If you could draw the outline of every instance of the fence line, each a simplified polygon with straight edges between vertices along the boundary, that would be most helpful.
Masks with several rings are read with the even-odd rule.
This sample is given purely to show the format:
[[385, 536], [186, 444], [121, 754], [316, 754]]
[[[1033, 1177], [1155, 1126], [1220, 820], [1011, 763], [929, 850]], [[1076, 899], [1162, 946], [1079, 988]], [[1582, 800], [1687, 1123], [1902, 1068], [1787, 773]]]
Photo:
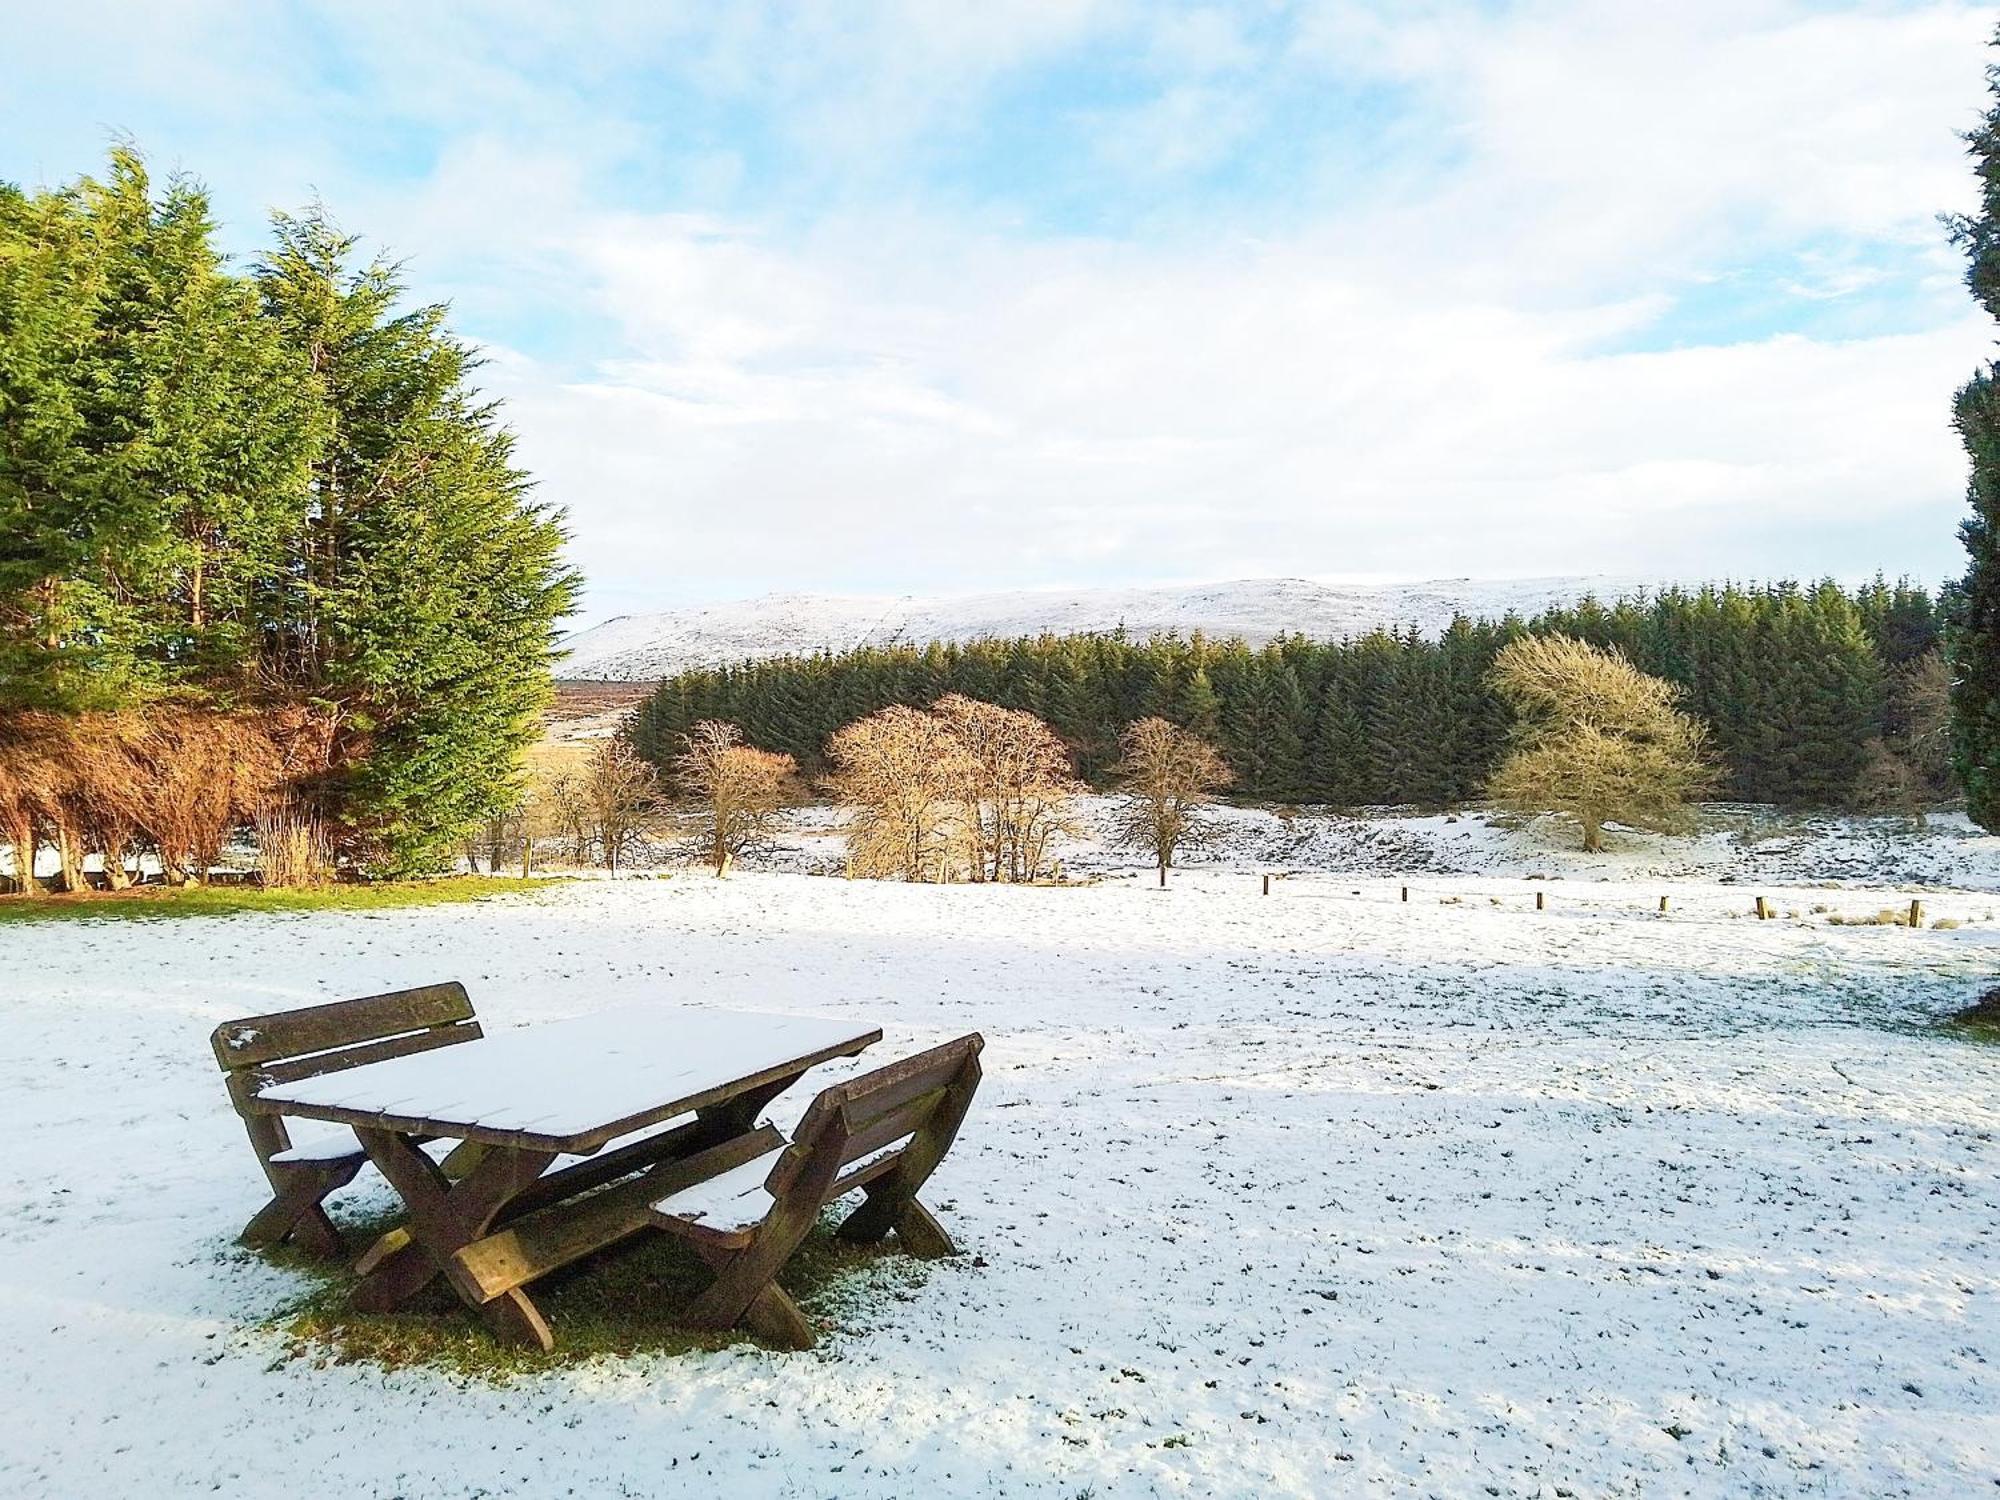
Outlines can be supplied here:
[[[1410, 904], [1414, 897], [1436, 896], [1438, 905], [1478, 905], [1463, 889], [1427, 888], [1398, 882], [1393, 895], [1377, 896], [1354, 890], [1342, 891], [1327, 887], [1338, 883], [1329, 872], [1261, 872], [1261, 894], [1268, 896], [1282, 887], [1291, 899], [1355, 901], [1365, 904]], [[1483, 902], [1488, 909], [1547, 911], [1594, 909], [1607, 914], [1637, 914], [1646, 910], [1647, 897], [1599, 896], [1556, 891], [1557, 903], [1549, 902], [1550, 889], [1534, 890], [1531, 908], [1525, 900], [1528, 893], [1486, 894]], [[1837, 911], [1791, 913], [1792, 917], [1825, 916], [1843, 920], [1835, 925], [1899, 926], [1914, 930], [1924, 928], [1924, 900], [1892, 892], [1828, 892], [1827, 896], [1848, 895], [1900, 904], [1907, 898], [1907, 912], [1898, 914], [1892, 905], [1878, 905], [1869, 917], [1847, 918]], [[1699, 910], [1688, 914], [1695, 921], [1728, 920], [1740, 916], [1756, 920], [1772, 920], [1784, 915], [1769, 896], [1756, 894], [1748, 896], [1748, 906], [1728, 911], [1727, 917]], [[1659, 894], [1655, 913], [1663, 918], [1674, 913], [1669, 894]], [[1965, 892], [1968, 897], [1983, 893]]]

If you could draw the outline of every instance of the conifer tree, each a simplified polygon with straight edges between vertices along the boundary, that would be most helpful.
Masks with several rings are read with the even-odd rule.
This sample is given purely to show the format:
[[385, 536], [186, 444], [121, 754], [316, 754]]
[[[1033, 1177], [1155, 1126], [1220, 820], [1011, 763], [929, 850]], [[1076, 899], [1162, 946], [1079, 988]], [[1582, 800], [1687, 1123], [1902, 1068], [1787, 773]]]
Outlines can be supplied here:
[[1198, 737], [1212, 742], [1220, 735], [1221, 705], [1205, 666], [1196, 665], [1181, 686], [1171, 716], [1174, 722]]
[[390, 874], [435, 867], [457, 846], [462, 832], [510, 800], [520, 751], [537, 735], [537, 714], [548, 694], [554, 622], [570, 610], [576, 579], [560, 560], [560, 518], [529, 497], [529, 480], [513, 463], [513, 439], [468, 384], [478, 359], [445, 329], [442, 306], [395, 310], [403, 288], [394, 267], [380, 260], [355, 264], [355, 241], [316, 209], [275, 219], [277, 245], [258, 270], [266, 311], [292, 348], [310, 351], [329, 437], [312, 467], [313, 505], [298, 547], [299, 615], [272, 643], [270, 674], [326, 702], [337, 723], [331, 810], [352, 848], [374, 867]]
[[[1971, 464], [1967, 498], [1972, 512], [1959, 531], [1969, 557], [1968, 569], [1956, 590], [1948, 639], [1954, 674], [1952, 697], [1955, 759], [1971, 816], [1985, 828], [2000, 830], [2000, 364], [1987, 363], [1957, 394], [1953, 418]], [[1966, 136], [1980, 186], [1980, 205], [1974, 214], [1951, 220], [1952, 239], [1967, 257], [1966, 285], [1988, 314], [2000, 320], [2000, 66], [1989, 66], [1987, 76], [1992, 102], [1980, 125]]]

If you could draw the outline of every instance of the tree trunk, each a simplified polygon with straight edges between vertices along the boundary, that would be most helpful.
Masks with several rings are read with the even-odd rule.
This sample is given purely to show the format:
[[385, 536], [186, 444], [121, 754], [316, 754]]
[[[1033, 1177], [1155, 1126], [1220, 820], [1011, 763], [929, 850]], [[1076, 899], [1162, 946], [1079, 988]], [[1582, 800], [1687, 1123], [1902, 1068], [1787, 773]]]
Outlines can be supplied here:
[[35, 876], [34, 861], [37, 844], [33, 819], [21, 816], [10, 824], [4, 831], [12, 848], [15, 868], [15, 883], [19, 893], [30, 896], [45, 894], [44, 888]]
[[1167, 860], [1162, 859], [1158, 867], [1159, 888], [1166, 889], [1169, 864]]
[[1602, 824], [1597, 818], [1586, 817], [1582, 820], [1583, 826], [1583, 851], [1587, 853], [1602, 853]]
[[54, 824], [55, 841], [61, 879], [64, 891], [77, 892], [86, 888], [82, 867], [82, 855], [76, 829], [67, 819], [58, 819]]

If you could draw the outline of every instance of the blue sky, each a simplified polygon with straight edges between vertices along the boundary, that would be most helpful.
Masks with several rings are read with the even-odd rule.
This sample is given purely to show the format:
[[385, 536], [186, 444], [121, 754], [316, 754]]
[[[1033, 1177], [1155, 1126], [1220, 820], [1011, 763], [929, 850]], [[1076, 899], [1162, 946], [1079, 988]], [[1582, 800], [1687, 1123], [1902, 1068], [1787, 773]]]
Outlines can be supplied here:
[[21, 61], [0, 104], [0, 176], [45, 185], [93, 169], [114, 132], [210, 183], [232, 247], [254, 254], [266, 211], [320, 193], [346, 222], [407, 260], [418, 293], [451, 301], [548, 497], [569, 509], [591, 616], [771, 590], [930, 591], [1268, 575], [1413, 578], [1595, 572], [1691, 577], [1952, 572], [1963, 469], [1947, 423], [1950, 391], [1991, 349], [1934, 216], [1966, 206], [1971, 184], [1957, 136], [1979, 112], [1993, 10], [1959, 5], [1486, 3], [1147, 5], [1081, 0], [943, 5], [30, 6], [9, 0], [4, 29]]

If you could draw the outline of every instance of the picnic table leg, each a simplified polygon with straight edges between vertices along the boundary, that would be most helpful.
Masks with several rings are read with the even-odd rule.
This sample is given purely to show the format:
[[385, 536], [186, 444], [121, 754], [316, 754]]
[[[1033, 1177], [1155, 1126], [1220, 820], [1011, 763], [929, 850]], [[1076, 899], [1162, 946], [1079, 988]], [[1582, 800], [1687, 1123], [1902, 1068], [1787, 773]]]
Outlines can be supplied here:
[[[742, 1298], [725, 1293], [700, 1312], [690, 1309], [687, 1319], [706, 1316], [708, 1326], [727, 1328], [738, 1322], [769, 1342], [785, 1349], [804, 1350], [814, 1347], [817, 1337], [795, 1301], [772, 1279], [732, 1313]], [[695, 1252], [721, 1281], [737, 1254], [695, 1245]]]
[[759, 1115], [768, 1104], [805, 1075], [801, 1072], [768, 1083], [734, 1096], [722, 1102], [697, 1111], [697, 1117], [708, 1129], [708, 1139], [715, 1144], [748, 1133], [756, 1128]]
[[330, 1259], [339, 1255], [341, 1243], [337, 1230], [319, 1204], [324, 1197], [353, 1178], [359, 1164], [333, 1169], [295, 1168], [288, 1173], [273, 1171], [274, 1196], [246, 1225], [240, 1236], [241, 1243], [254, 1248], [267, 1248], [289, 1238], [313, 1255]]
[[270, 1158], [292, 1145], [282, 1122], [275, 1117], [246, 1113], [244, 1120], [272, 1191], [272, 1198], [247, 1223], [238, 1238], [244, 1245], [262, 1250], [291, 1239], [309, 1253], [329, 1260], [339, 1256], [342, 1242], [335, 1226], [320, 1206], [325, 1197], [352, 1180], [361, 1168], [358, 1158], [348, 1157], [319, 1162], [276, 1163]]
[[816, 1220], [817, 1199], [808, 1194], [776, 1208], [759, 1229], [752, 1243], [738, 1251], [695, 1247], [716, 1278], [689, 1306], [679, 1320], [692, 1328], [727, 1330], [740, 1322], [784, 1348], [810, 1349], [815, 1341], [811, 1328], [791, 1298], [776, 1283], [776, 1276]]
[[[429, 1283], [459, 1248], [481, 1237], [507, 1201], [537, 1179], [555, 1153], [490, 1147], [473, 1170], [455, 1184], [409, 1137], [385, 1130], [356, 1130], [371, 1160], [402, 1197], [409, 1213], [408, 1240], [376, 1259], [355, 1289], [350, 1301], [361, 1312], [382, 1312], [400, 1305]], [[547, 1326], [523, 1293], [500, 1301], [506, 1303], [487, 1317], [498, 1333], [552, 1347]]]
[[893, 1227], [906, 1251], [924, 1258], [954, 1255], [957, 1249], [947, 1233], [916, 1196], [946, 1154], [971, 1103], [981, 1075], [976, 1057], [968, 1063], [964, 1072], [947, 1090], [942, 1104], [910, 1142], [894, 1168], [864, 1187], [865, 1201], [849, 1215], [836, 1232], [842, 1238], [859, 1242], [880, 1241]]

